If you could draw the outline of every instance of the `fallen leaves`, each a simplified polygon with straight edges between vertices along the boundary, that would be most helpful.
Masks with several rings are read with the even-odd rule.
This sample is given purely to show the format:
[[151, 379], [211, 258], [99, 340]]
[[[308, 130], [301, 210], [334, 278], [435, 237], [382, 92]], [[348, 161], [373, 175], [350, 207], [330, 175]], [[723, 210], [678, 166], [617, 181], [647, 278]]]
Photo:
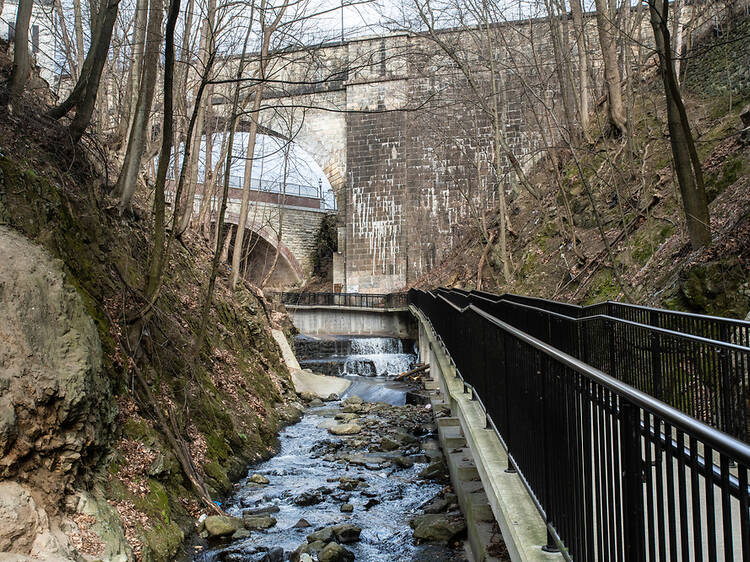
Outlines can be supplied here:
[[98, 557], [103, 553], [105, 545], [97, 534], [91, 529], [96, 522], [96, 518], [87, 514], [76, 513], [70, 517], [75, 524], [75, 528], [70, 532], [68, 536], [72, 545], [79, 553], [94, 557]]

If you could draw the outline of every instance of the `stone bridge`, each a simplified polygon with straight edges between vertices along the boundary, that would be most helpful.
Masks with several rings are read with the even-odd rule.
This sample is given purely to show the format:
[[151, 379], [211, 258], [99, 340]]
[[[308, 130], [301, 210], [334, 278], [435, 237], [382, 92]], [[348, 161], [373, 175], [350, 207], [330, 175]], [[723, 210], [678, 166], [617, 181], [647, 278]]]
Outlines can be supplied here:
[[[452, 249], [459, 225], [470, 224], [479, 212], [495, 204], [498, 185], [502, 185], [511, 201], [515, 195], [507, 162], [502, 162], [503, 177], [494, 177], [493, 129], [486, 115], [480, 112], [458, 67], [438, 52], [432, 41], [422, 35], [405, 33], [351, 40], [298, 51], [284, 51], [270, 60], [272, 81], [266, 85], [259, 121], [263, 130], [291, 137], [322, 167], [336, 195], [338, 206], [338, 251], [334, 258], [334, 290], [353, 292], [386, 292], [400, 289], [426, 273]], [[494, 25], [499, 45], [497, 81], [499, 88], [498, 100], [505, 140], [522, 166], [530, 166], [554, 134], [548, 131], [543, 141], [538, 123], [542, 103], [560, 113], [559, 87], [550, 68], [554, 65], [548, 20], [527, 20]], [[603, 84], [595, 20], [590, 15], [585, 18], [591, 64], [592, 100], [597, 98]], [[441, 33], [445, 41], [460, 46], [482, 45], [476, 29]], [[212, 100], [215, 115], [227, 117], [232, 91], [218, 87]], [[479, 59], [474, 69], [476, 82], [486, 81], [488, 77]], [[227, 76], [234, 76], [239, 59], [228, 59], [223, 68]], [[569, 40], [571, 65], [578, 59], [572, 31]], [[284, 135], [290, 128], [296, 131], [294, 135]], [[641, 18], [641, 25], [648, 26], [647, 18]]]
[[[254, 282], [260, 282], [272, 267], [279, 248], [279, 258], [269, 281], [270, 285], [278, 287], [298, 284], [311, 275], [317, 235], [326, 216], [336, 212], [327, 208], [321, 198], [303, 194], [293, 195], [251, 189], [246, 226], [249, 235], [245, 240], [247, 262], [244, 266], [248, 279]], [[242, 194], [242, 189], [230, 187], [225, 218], [226, 230], [221, 234], [226, 237], [229, 227], [234, 228], [239, 222]], [[194, 203], [194, 215], [200, 214], [201, 196], [197, 194]], [[215, 195], [210, 204], [212, 209], [218, 209], [220, 199]], [[231, 233], [226, 242], [228, 249], [233, 247], [235, 234]], [[202, 192], [203, 185], [199, 184], [197, 191]]]

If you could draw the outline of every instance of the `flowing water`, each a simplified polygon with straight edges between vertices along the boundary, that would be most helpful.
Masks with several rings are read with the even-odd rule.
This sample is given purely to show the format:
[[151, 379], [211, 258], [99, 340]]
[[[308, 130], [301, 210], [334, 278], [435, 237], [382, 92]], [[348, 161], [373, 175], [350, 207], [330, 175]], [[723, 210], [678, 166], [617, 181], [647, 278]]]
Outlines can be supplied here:
[[[320, 407], [310, 409], [299, 423], [280, 432], [280, 452], [269, 460], [252, 468], [249, 473], [261, 473], [270, 480], [270, 485], [258, 486], [246, 480], [241, 483], [237, 492], [224, 506], [228, 514], [240, 517], [244, 509], [272, 508], [277, 525], [266, 531], [254, 532], [247, 538], [228, 542], [198, 555], [195, 560], [205, 561], [261, 560], [268, 549], [282, 546], [287, 555], [305, 541], [307, 536], [316, 529], [344, 522], [352, 523], [362, 528], [361, 541], [346, 546], [361, 561], [447, 561], [456, 559], [456, 553], [441, 545], [415, 545], [408, 522], [418, 509], [440, 491], [442, 485], [419, 479], [418, 472], [427, 465], [418, 461], [412, 468], [396, 470], [389, 466], [376, 468], [345, 463], [328, 454], [331, 443], [342, 439], [331, 435], [321, 425], [339, 411], [337, 402], [330, 402]], [[342, 398], [355, 394], [370, 402], [379, 401], [397, 405], [404, 403], [405, 386], [387, 379], [411, 367], [416, 361], [416, 355], [404, 351], [404, 342], [391, 338], [348, 338], [333, 345], [349, 351], [349, 356], [343, 358], [341, 375], [353, 380], [353, 384]], [[293, 501], [303, 492], [322, 492], [323, 502], [304, 508]], [[341, 477], [363, 479], [366, 485], [351, 491], [340, 490], [338, 486]], [[363, 375], [359, 366], [364, 357], [374, 365], [378, 376]], [[351, 514], [340, 513], [342, 502], [352, 503], [354, 509]], [[311, 524], [309, 528], [294, 527], [302, 517]], [[416, 460], [427, 460], [422, 456], [416, 456]]]

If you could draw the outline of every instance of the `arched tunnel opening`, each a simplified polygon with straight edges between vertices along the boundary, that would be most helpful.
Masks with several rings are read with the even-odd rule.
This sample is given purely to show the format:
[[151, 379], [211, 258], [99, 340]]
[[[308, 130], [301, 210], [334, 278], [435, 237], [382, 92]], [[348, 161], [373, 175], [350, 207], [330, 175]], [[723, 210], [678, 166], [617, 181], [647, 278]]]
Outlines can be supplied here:
[[[241, 265], [241, 276], [254, 284], [260, 286], [266, 280], [265, 286], [275, 288], [289, 287], [298, 284], [302, 279], [301, 268], [287, 247], [281, 241], [277, 244], [275, 232], [258, 232], [250, 228], [246, 228], [243, 243]], [[225, 223], [220, 238], [222, 245], [222, 260], [231, 270], [231, 263], [237, 236], [237, 225]]]

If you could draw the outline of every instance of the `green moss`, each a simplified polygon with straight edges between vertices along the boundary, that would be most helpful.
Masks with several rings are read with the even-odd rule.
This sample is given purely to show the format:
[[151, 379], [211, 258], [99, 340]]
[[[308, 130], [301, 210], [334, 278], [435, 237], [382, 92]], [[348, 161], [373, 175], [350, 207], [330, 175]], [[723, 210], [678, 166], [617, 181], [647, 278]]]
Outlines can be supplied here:
[[746, 158], [741, 154], [737, 154], [725, 162], [720, 171], [715, 171], [707, 174], [705, 183], [706, 185], [706, 192], [709, 202], [712, 201], [728, 187], [737, 181], [738, 178], [745, 174], [748, 167]]
[[[698, 264], [680, 274], [679, 285], [680, 296], [688, 309], [700, 313], [738, 318], [744, 318], [750, 308], [750, 295], [748, 295], [748, 282], [745, 270], [739, 259], [735, 258], [726, 258], [722, 260]], [[679, 300], [674, 302], [679, 305]]]
[[185, 534], [178, 524], [174, 522], [169, 522], [164, 524], [159, 524], [145, 532], [143, 536], [145, 545], [143, 556], [144, 562], [161, 562], [174, 560], [185, 538]]
[[620, 291], [612, 272], [610, 269], [602, 269], [595, 274], [591, 282], [587, 295], [582, 304], [587, 305], [609, 300], [613, 300], [619, 295]]
[[219, 491], [225, 493], [231, 490], [231, 483], [228, 477], [227, 472], [220, 464], [214, 461], [215, 462], [210, 462], [204, 465], [204, 470], [209, 478], [213, 480], [215, 484], [214, 487]]
[[130, 439], [142, 442], [152, 448], [159, 440], [158, 433], [142, 419], [130, 418], [126, 420], [121, 429], [123, 438]]
[[669, 224], [659, 227], [653, 219], [639, 230], [638, 234], [634, 237], [631, 249], [631, 255], [636, 264], [641, 266], [645, 265], [649, 259], [662, 243], [673, 234], [675, 228], [673, 224]]

